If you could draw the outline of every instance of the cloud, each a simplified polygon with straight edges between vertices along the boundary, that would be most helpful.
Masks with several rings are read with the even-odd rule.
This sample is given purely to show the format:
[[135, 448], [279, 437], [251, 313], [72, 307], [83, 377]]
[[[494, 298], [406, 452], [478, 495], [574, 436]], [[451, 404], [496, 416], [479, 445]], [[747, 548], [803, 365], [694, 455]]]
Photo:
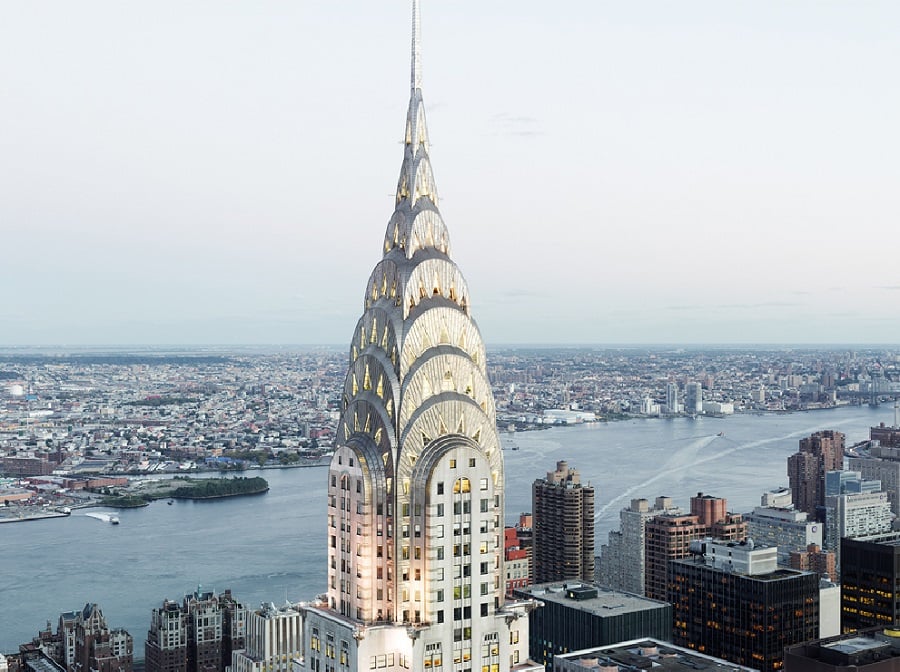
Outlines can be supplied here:
[[900, 291], [900, 285], [889, 285], [887, 286], [883, 286], [877, 288], [880, 289], [890, 291]]
[[775, 307], [779, 308], [783, 307], [787, 308], [800, 306], [804, 304], [796, 302], [790, 302], [772, 301], [750, 304], [721, 304], [716, 306], [712, 306], [713, 309], [718, 309], [751, 310]]
[[532, 117], [520, 115], [511, 115], [507, 113], [501, 113], [495, 115], [490, 118], [489, 123], [493, 130], [493, 135], [501, 135], [525, 137], [530, 137], [544, 135], [546, 134], [538, 119]]

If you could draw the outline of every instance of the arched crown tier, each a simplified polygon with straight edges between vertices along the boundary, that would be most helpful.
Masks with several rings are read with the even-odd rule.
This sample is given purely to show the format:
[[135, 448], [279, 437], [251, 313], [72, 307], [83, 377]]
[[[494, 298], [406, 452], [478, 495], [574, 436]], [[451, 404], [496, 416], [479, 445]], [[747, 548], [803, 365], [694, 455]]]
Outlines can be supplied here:
[[431, 350], [428, 356], [420, 360], [404, 381], [402, 387], [402, 401], [397, 425], [403, 431], [413, 414], [431, 398], [449, 392], [469, 397], [491, 418], [495, 412], [492, 392], [484, 373], [465, 353], [446, 352], [439, 348]]
[[400, 362], [400, 380], [402, 381], [413, 366], [431, 348], [444, 345], [453, 346], [465, 352], [479, 369], [483, 370], [485, 365], [485, 349], [478, 328], [471, 318], [457, 309], [449, 306], [435, 306], [417, 316], [407, 328], [403, 341], [403, 346]]
[[398, 311], [389, 311], [376, 307], [371, 307], [365, 312], [358, 322], [350, 347], [350, 362], [351, 368], [360, 355], [368, 350], [376, 349], [382, 352], [386, 360], [390, 362], [396, 377], [399, 381], [399, 345], [397, 335], [398, 328], [394, 321], [398, 319]]
[[402, 304], [404, 321], [409, 316], [411, 311], [423, 301], [436, 296], [440, 296], [458, 305], [467, 316], [469, 312], [469, 294], [468, 287], [459, 269], [452, 261], [441, 259], [428, 259], [416, 265], [412, 271], [403, 288]]
[[448, 257], [450, 256], [450, 247], [448, 231], [439, 213], [430, 207], [408, 211], [404, 208], [396, 211], [389, 221], [385, 235], [384, 244], [384, 252], [386, 256], [394, 250], [400, 250], [407, 259], [412, 259], [415, 254], [422, 250], [432, 249]]

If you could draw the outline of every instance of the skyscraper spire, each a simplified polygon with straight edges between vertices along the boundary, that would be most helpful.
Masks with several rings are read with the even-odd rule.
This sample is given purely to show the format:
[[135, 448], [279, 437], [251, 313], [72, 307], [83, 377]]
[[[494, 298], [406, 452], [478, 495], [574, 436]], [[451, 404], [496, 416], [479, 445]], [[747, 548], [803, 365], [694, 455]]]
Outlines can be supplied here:
[[329, 649], [321, 641], [341, 642], [351, 669], [398, 666], [417, 670], [448, 665], [506, 670], [510, 661], [527, 658], [527, 608], [503, 604], [503, 462], [481, 334], [471, 317], [468, 285], [450, 255], [448, 231], [440, 215], [430, 160], [421, 85], [420, 3], [413, 0], [410, 98], [405, 127], [404, 152], [393, 213], [388, 221], [380, 260], [370, 274], [365, 290], [363, 311], [350, 342], [349, 360], [328, 483], [328, 607], [311, 609], [307, 624], [311, 670], [328, 666]]
[[411, 68], [411, 90], [414, 91], [422, 88], [421, 49], [421, 30], [420, 7], [419, 0], [413, 0], [412, 21], [412, 45]]

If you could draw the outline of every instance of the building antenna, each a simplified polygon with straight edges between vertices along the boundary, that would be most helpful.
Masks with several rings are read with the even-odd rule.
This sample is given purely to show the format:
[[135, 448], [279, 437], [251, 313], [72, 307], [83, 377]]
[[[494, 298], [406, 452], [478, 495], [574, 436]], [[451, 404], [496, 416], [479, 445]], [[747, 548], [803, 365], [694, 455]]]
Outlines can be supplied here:
[[413, 0], [412, 17], [411, 72], [411, 89], [414, 91], [422, 88], [421, 44], [421, 29], [420, 6], [419, 0]]

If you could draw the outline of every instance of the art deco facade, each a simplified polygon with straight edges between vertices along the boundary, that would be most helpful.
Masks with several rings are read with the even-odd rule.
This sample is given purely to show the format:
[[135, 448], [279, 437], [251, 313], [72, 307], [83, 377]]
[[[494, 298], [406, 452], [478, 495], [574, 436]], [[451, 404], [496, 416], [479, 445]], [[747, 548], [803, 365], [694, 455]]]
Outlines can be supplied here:
[[504, 485], [502, 456], [495, 424], [494, 402], [485, 369], [485, 349], [472, 315], [468, 285], [450, 255], [449, 234], [438, 209], [438, 196], [431, 164], [421, 85], [419, 6], [413, 3], [412, 73], [410, 98], [404, 134], [404, 157], [396, 189], [395, 206], [383, 239], [382, 255], [364, 287], [363, 313], [353, 332], [334, 457], [329, 470], [327, 522], [328, 580], [327, 603], [307, 610], [305, 664], [310, 669], [378, 669], [506, 669], [527, 660], [527, 622], [525, 607], [504, 605], [503, 542]]

